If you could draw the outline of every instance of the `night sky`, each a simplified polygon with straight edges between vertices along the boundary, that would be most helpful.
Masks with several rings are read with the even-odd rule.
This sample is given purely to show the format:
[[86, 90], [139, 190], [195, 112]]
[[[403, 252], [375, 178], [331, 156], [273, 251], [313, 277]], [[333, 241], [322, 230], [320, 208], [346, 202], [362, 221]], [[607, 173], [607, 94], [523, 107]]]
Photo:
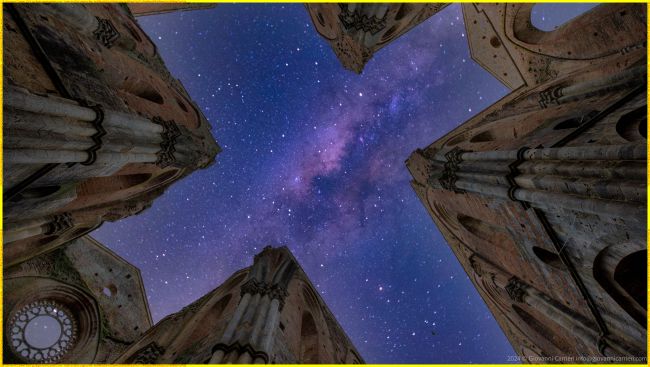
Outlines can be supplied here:
[[[227, 4], [214, 9], [143, 17], [138, 20], [154, 41], [172, 74], [181, 80], [213, 126], [213, 133], [223, 150], [215, 164], [176, 183], [144, 213], [113, 223], [106, 223], [92, 235], [141, 269], [154, 321], [185, 306], [216, 287], [237, 270], [251, 265], [254, 255], [267, 245], [288, 245], [367, 363], [504, 363], [513, 350], [412, 189], [404, 161], [415, 148], [425, 147], [506, 94], [507, 89], [470, 59], [460, 5], [450, 6], [377, 52], [360, 76], [344, 69], [325, 40], [317, 34], [303, 5]], [[553, 18], [548, 12], [538, 12], [538, 22], [547, 23]]]

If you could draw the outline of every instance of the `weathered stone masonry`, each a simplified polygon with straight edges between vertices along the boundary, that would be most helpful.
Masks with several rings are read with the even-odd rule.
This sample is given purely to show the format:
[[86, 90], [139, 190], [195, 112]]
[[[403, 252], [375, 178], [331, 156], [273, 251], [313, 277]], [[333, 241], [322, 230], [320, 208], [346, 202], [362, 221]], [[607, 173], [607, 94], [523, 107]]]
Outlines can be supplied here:
[[541, 362], [540, 357], [565, 356], [576, 362], [587, 362], [579, 357], [641, 357], [646, 355], [646, 253], [646, 166], [647, 162], [646, 119], [646, 5], [619, 4], [602, 5], [550, 32], [541, 32], [529, 23], [532, 4], [465, 4], [463, 10], [472, 57], [514, 91], [426, 148], [414, 152], [406, 163], [414, 179], [411, 184], [518, 353], [532, 362]]
[[4, 266], [11, 266], [48, 251], [91, 231], [107, 220], [112, 221], [141, 212], [173, 182], [200, 168], [207, 167], [220, 150], [209, 130], [209, 124], [178, 81], [171, 76], [158, 56], [155, 45], [140, 28], [126, 6], [115, 4], [92, 5], [70, 4], [5, 4], [3, 8], [5, 44], [10, 45], [5, 52], [4, 139], [4, 196]]

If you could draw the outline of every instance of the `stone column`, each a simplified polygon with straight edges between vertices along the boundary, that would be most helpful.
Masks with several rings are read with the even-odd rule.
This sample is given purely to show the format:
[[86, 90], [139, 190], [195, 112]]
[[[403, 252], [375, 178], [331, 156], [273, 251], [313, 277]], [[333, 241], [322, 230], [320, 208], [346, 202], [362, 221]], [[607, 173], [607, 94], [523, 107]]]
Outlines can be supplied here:
[[268, 246], [260, 254], [256, 255], [254, 264], [248, 274], [248, 279], [241, 287], [242, 299], [218, 343], [213, 349], [210, 364], [225, 363], [270, 363], [270, 356], [273, 346], [273, 336], [279, 324], [279, 316], [287, 294], [286, 288], [297, 267], [293, 258], [286, 249], [274, 249]]
[[272, 346], [273, 338], [275, 331], [278, 326], [280, 311], [280, 302], [278, 299], [274, 298], [271, 302], [267, 317], [266, 318], [261, 337], [261, 344], [264, 350], [270, 350]]
[[6, 113], [8, 132], [6, 138], [8, 142], [7, 163], [12, 164], [79, 163], [90, 159], [90, 150], [101, 151], [96, 160], [105, 164], [116, 164], [120, 167], [127, 163], [152, 163], [157, 161], [157, 154], [161, 149], [155, 145], [162, 142], [164, 127], [140, 116], [109, 110], [103, 110], [81, 106], [73, 101], [55, 97], [43, 97], [31, 94], [16, 88], [9, 88], [4, 103], [10, 113]]
[[45, 233], [47, 229], [47, 219], [44, 217], [40, 218], [14, 223], [4, 227], [3, 243], [9, 243]]
[[622, 356], [627, 355], [624, 348], [609, 339], [601, 340], [601, 336], [598, 331], [586, 325], [581, 316], [572, 313], [559, 307], [545, 295], [534, 288], [513, 277], [503, 286], [512, 300], [517, 303], [524, 303], [543, 314], [549, 320], [551, 320], [566, 330], [569, 335], [574, 335], [580, 339], [586, 345], [595, 345], [606, 356]]
[[[521, 202], [531, 206], [553, 212], [564, 209], [610, 217], [623, 217], [632, 221], [643, 221], [638, 215], [645, 210], [646, 194], [643, 184], [645, 170], [640, 163], [646, 160], [646, 143], [627, 144], [599, 146], [558, 147], [533, 149], [524, 148], [517, 150], [469, 152], [455, 148], [444, 153], [438, 152], [427, 166], [427, 181], [432, 188], [450, 190], [458, 193], [471, 192]], [[523, 171], [534, 172], [537, 168], [547, 171], [536, 174], [527, 174]], [[619, 176], [632, 172], [633, 177]], [[583, 178], [576, 182], [575, 176]]]

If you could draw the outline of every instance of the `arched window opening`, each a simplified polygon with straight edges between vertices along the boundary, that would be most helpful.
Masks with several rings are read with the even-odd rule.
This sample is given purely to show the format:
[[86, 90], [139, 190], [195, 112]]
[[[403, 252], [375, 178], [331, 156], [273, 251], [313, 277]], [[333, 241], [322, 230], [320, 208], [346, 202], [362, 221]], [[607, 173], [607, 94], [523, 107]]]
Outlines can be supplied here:
[[412, 6], [411, 4], [407, 4], [403, 3], [405, 4], [401, 4], [399, 9], [395, 16], [394, 20], [398, 21], [405, 17], [408, 13], [412, 11]]
[[149, 101], [153, 103], [162, 105], [164, 103], [164, 99], [156, 89], [146, 81], [140, 79], [136, 80], [132, 78], [125, 81], [125, 85], [122, 86], [122, 89], [129, 93], [141, 98]]
[[300, 336], [301, 334], [301, 339], [300, 358], [299, 363], [307, 364], [314, 363], [319, 363], [318, 348], [318, 331], [314, 320], [312, 316], [309, 312], [304, 312], [302, 316], [301, 329]]
[[466, 139], [465, 134], [462, 134], [462, 133], [455, 136], [448, 141], [446, 145], [449, 146], [454, 146], [463, 141]]
[[547, 250], [537, 246], [534, 246], [532, 249], [534, 254], [538, 257], [539, 260], [548, 265], [557, 269], [566, 270], [558, 254]]
[[594, 277], [605, 292], [633, 319], [639, 323], [642, 327], [646, 328], [647, 302], [647, 296], [646, 259], [647, 249], [641, 249], [641, 244], [625, 243], [620, 245], [610, 246], [602, 250], [596, 257], [594, 261], [593, 272]]
[[582, 118], [578, 117], [574, 118], [570, 119], [564, 120], [556, 124], [553, 128], [555, 130], [573, 129], [578, 127], [580, 126], [582, 122]]
[[647, 310], [647, 254], [647, 250], [641, 250], [626, 256], [622, 259], [616, 267], [614, 274], [614, 279], [643, 309]]
[[598, 114], [600, 112], [596, 110], [591, 110], [589, 112], [577, 115], [570, 116], [563, 119], [555, 120], [553, 130], [574, 129], [580, 127], [584, 123], [588, 121]]
[[459, 214], [457, 216], [457, 220], [465, 230], [477, 237], [495, 246], [496, 247], [509, 249], [514, 248], [510, 234], [503, 228], [491, 224], [479, 219], [467, 215]]
[[229, 292], [239, 286], [244, 280], [248, 274], [248, 270], [237, 275], [233, 278], [224, 283], [224, 289]]
[[[206, 317], [202, 318], [199, 322], [202, 328], [208, 329], [207, 332], [214, 329], [216, 323], [220, 320], [221, 316], [230, 302], [233, 294], [228, 294], [224, 296], [212, 306], [210, 310], [206, 313]], [[203, 334], [200, 332], [201, 328], [197, 328], [194, 334]], [[188, 340], [200, 340], [193, 337]], [[194, 335], [197, 337], [204, 337], [201, 335]]]
[[189, 112], [188, 108], [186, 106], [179, 98], [175, 98], [176, 102], [181, 109], [185, 112]]
[[616, 131], [621, 137], [631, 142], [633, 142], [647, 139], [647, 125], [646, 106], [644, 105], [622, 116], [616, 124]]
[[539, 333], [538, 334], [565, 355], [571, 353], [566, 349], [571, 343], [564, 338], [563, 334], [553, 331], [550, 325], [550, 320], [545, 319], [534, 310], [529, 308], [528, 311], [523, 308], [516, 305], [511, 306], [519, 318], [525, 322], [533, 332]]
[[321, 26], [325, 26], [325, 21], [322, 14], [319, 11], [317, 14], [317, 19], [319, 23]]
[[487, 130], [476, 135], [471, 138], [470, 141], [472, 143], [488, 142], [496, 140], [495, 136], [493, 135], [491, 131]]
[[16, 202], [27, 199], [40, 199], [52, 195], [60, 190], [62, 186], [56, 185], [52, 185], [48, 186], [34, 187], [26, 189], [14, 197], [9, 201]]
[[187, 363], [185, 356], [199, 353], [199, 348], [203, 344], [199, 343], [207, 338], [217, 329], [217, 323], [228, 320], [223, 320], [222, 316], [232, 298], [232, 294], [227, 294], [221, 298], [207, 310], [200, 308], [199, 311], [203, 316], [196, 317], [186, 326], [193, 329], [191, 335], [183, 340], [182, 344], [178, 344], [175, 350], [179, 356], [175, 359], [173, 363]]
[[78, 195], [80, 196], [109, 193], [127, 189], [142, 184], [151, 178], [151, 174], [147, 173], [140, 173], [138, 174], [132, 174], [90, 178], [78, 186], [77, 191]]
[[533, 6], [531, 14], [531, 24], [540, 30], [550, 32], [559, 28], [573, 19], [587, 12], [600, 4], [594, 3], [573, 4], [567, 3], [563, 4], [557, 3], [541, 3]]

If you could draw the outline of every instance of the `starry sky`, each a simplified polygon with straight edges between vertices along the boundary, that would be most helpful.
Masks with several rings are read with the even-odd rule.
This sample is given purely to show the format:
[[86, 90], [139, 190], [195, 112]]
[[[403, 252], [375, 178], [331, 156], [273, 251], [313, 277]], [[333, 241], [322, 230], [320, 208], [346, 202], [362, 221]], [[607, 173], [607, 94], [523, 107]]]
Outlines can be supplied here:
[[[452, 5], [377, 52], [360, 75], [343, 69], [327, 42], [319, 36], [302, 4], [225, 4], [206, 10], [142, 17], [138, 21], [154, 41], [172, 74], [181, 80], [212, 125], [212, 132], [223, 149], [213, 165], [176, 183], [144, 213], [113, 223], [106, 223], [92, 235], [141, 269], [154, 321], [185, 306], [224, 282], [234, 271], [251, 265], [253, 256], [267, 245], [288, 245], [367, 363], [506, 363], [513, 350], [426, 211], [410, 187], [410, 176], [403, 162], [413, 150], [429, 144], [508, 93], [506, 88], [470, 59], [460, 5]], [[538, 23], [550, 28], [567, 20], [567, 12], [541, 10], [534, 15]], [[566, 6], [583, 11], [590, 5]]]

